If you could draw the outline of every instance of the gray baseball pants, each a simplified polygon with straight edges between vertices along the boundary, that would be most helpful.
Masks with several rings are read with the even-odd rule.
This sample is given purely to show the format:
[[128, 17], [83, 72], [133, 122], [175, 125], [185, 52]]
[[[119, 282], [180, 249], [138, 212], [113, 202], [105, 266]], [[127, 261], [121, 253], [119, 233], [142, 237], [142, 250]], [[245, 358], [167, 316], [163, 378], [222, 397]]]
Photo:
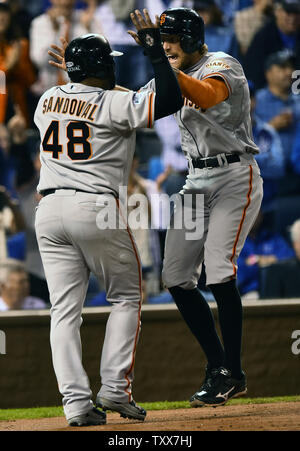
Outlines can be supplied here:
[[103, 343], [100, 370], [102, 385], [100, 391], [100, 396], [120, 402], [129, 402], [133, 399], [131, 392], [136, 348], [140, 331], [140, 319], [142, 298], [141, 285], [141, 269], [139, 255], [129, 228], [101, 230], [97, 224], [97, 216], [105, 206], [105, 202], [109, 202], [111, 214], [118, 216], [119, 209], [117, 200], [108, 194], [99, 195], [61, 189], [43, 198], [38, 205], [36, 213], [36, 234], [50, 294], [51, 308], [51, 329], [50, 336], [53, 364], [63, 402], [66, 419], [88, 412], [93, 405], [88, 377], [82, 365], [82, 353], [80, 331], [82, 310], [87, 290], [90, 272], [103, 276], [107, 298], [112, 307], [106, 327], [105, 339]]
[[[185, 202], [185, 209], [175, 204], [173, 221], [167, 233], [165, 248], [165, 255], [163, 269], [163, 278], [165, 285], [169, 288], [176, 286], [189, 290], [197, 287], [203, 261], [206, 269], [206, 281], [207, 285], [226, 282], [237, 277], [237, 259], [249, 232], [259, 212], [263, 195], [262, 180], [258, 166], [253, 156], [246, 155], [238, 162], [211, 169], [192, 169], [180, 194], [198, 194], [203, 203], [193, 203]], [[193, 217], [194, 222], [202, 226], [202, 233], [194, 238], [189, 229], [191, 224], [187, 227], [182, 215]], [[180, 222], [184, 225], [180, 228], [176, 227]], [[181, 198], [177, 201], [181, 204]]]

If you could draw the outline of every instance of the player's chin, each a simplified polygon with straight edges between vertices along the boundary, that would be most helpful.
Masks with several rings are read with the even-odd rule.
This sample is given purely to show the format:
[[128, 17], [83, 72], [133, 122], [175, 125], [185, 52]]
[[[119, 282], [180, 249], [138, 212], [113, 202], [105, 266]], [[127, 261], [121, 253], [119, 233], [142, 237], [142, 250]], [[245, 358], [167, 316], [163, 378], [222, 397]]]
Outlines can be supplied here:
[[182, 70], [184, 67], [184, 60], [181, 58], [178, 57], [174, 58], [170, 58], [169, 60], [171, 67], [176, 68], [174, 69]]
[[171, 60], [171, 61], [169, 60], [171, 67], [176, 68], [174, 69], [178, 69], [180, 70], [182, 66], [181, 62], [179, 62], [181, 61], [177, 59], [175, 60]]

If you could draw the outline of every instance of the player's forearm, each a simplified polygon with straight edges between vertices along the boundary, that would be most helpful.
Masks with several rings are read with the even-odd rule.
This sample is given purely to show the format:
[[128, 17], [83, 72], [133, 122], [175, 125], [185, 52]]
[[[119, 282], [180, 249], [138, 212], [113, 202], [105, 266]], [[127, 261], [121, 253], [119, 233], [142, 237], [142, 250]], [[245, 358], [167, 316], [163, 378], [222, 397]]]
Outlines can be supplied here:
[[158, 28], [144, 28], [138, 31], [139, 38], [143, 46], [153, 68], [156, 88], [154, 115], [155, 120], [171, 115], [180, 109], [183, 105], [183, 101], [179, 85], [176, 77], [165, 54], [161, 41], [160, 33]]
[[182, 95], [191, 101], [195, 104], [203, 109], [207, 109], [212, 107], [220, 103], [228, 98], [229, 92], [227, 87], [224, 81], [220, 79], [211, 78], [204, 80], [199, 80], [187, 75], [180, 71], [178, 71], [177, 74], [178, 83], [179, 83]]
[[175, 75], [166, 57], [165, 56], [165, 60], [159, 64], [151, 64], [153, 65], [155, 80], [156, 89], [155, 108], [155, 115], [154, 113], [155, 120], [168, 116], [174, 113], [180, 109], [183, 105], [183, 100], [180, 88]]

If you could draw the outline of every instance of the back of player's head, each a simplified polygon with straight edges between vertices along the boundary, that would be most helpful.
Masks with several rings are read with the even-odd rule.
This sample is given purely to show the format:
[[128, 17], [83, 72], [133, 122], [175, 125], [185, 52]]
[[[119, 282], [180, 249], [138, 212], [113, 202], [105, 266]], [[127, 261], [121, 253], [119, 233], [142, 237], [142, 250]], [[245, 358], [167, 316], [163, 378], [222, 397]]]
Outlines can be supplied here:
[[161, 34], [178, 35], [180, 38], [180, 43], [182, 50], [186, 53], [192, 53], [199, 50], [204, 45], [205, 39], [205, 27], [204, 22], [197, 12], [192, 9], [180, 7], [182, 8], [169, 8], [162, 13], [160, 17], [160, 30]]
[[67, 47], [65, 53], [65, 61], [68, 75], [72, 82], [80, 82], [88, 78], [109, 79], [114, 73], [114, 69], [115, 65], [113, 56], [122, 56], [122, 53], [118, 52], [112, 50], [108, 41], [104, 36], [96, 34], [88, 34], [72, 40]]

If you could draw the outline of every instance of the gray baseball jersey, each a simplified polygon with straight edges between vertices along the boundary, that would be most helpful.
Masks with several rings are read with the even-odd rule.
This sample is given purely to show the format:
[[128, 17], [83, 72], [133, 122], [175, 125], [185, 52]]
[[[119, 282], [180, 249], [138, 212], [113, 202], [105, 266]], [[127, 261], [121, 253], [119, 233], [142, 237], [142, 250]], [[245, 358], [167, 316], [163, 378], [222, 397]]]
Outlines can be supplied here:
[[[192, 289], [197, 286], [203, 261], [205, 261], [207, 284], [221, 283], [237, 277], [237, 259], [260, 208], [262, 197], [262, 182], [259, 169], [253, 155], [259, 152], [253, 140], [250, 112], [250, 100], [248, 84], [240, 63], [232, 57], [222, 52], [206, 53], [193, 67], [185, 71], [187, 75], [203, 80], [213, 77], [221, 78], [227, 86], [229, 95], [226, 100], [206, 110], [202, 109], [189, 100], [184, 98], [184, 107], [174, 115], [181, 133], [182, 149], [189, 162], [189, 175], [180, 194], [201, 194], [203, 202], [197, 209], [194, 202], [190, 205], [186, 201], [184, 210], [181, 208], [182, 198], [175, 204], [173, 219], [167, 234], [163, 274], [163, 279], [167, 287], [180, 286], [186, 289]], [[218, 157], [220, 167], [200, 169], [193, 167], [192, 158]], [[190, 225], [180, 216], [184, 215], [196, 218], [196, 222], [202, 226], [202, 236], [195, 238], [188, 238]], [[223, 158], [224, 154], [238, 154], [241, 161], [230, 164]], [[141, 91], [155, 88], [154, 80], [151, 80]], [[175, 226], [182, 223], [182, 227]]]
[[[82, 365], [80, 333], [81, 313], [87, 290], [90, 272], [103, 277], [106, 297], [112, 306], [106, 329], [105, 339], [103, 344], [100, 371], [102, 385], [98, 396], [114, 401], [127, 403], [132, 401], [132, 385], [136, 348], [139, 336], [142, 298], [141, 269], [140, 257], [133, 237], [120, 210], [119, 201], [115, 198], [120, 185], [126, 187], [135, 147], [135, 130], [140, 127], [151, 127], [154, 119], [154, 93], [150, 91], [141, 93], [113, 91], [108, 91], [70, 82], [67, 86], [52, 88], [41, 97], [35, 115], [35, 122], [41, 134], [41, 173], [38, 188], [40, 192], [50, 189], [37, 206], [35, 225], [37, 238], [50, 294], [51, 308], [51, 344], [53, 363], [60, 391], [63, 396], [64, 411], [67, 419], [88, 412], [93, 406], [88, 378]], [[99, 226], [98, 217], [107, 215], [124, 221], [124, 228], [107, 228]]]
[[135, 129], [140, 128], [152, 127], [154, 119], [154, 103], [155, 93], [146, 90], [142, 93], [114, 91], [108, 91], [75, 83], [70, 83], [64, 86], [51, 88], [41, 98], [36, 110], [34, 119], [41, 135], [41, 160], [42, 166], [38, 191], [56, 188], [70, 188], [97, 193], [118, 193], [119, 186], [126, 186], [135, 148]]
[[[254, 154], [258, 153], [258, 149], [253, 140], [250, 113], [250, 101], [248, 84], [240, 63], [232, 57], [222, 52], [208, 53], [196, 64], [184, 72], [194, 78], [204, 80], [213, 77], [223, 78], [230, 93], [228, 99], [211, 108], [204, 110], [187, 99], [184, 99], [184, 107], [174, 115], [181, 132], [181, 141], [182, 149], [187, 158], [198, 158], [212, 157], [222, 153], [235, 153], [242, 154], [249, 153]], [[141, 90], [155, 89], [154, 79]]]

